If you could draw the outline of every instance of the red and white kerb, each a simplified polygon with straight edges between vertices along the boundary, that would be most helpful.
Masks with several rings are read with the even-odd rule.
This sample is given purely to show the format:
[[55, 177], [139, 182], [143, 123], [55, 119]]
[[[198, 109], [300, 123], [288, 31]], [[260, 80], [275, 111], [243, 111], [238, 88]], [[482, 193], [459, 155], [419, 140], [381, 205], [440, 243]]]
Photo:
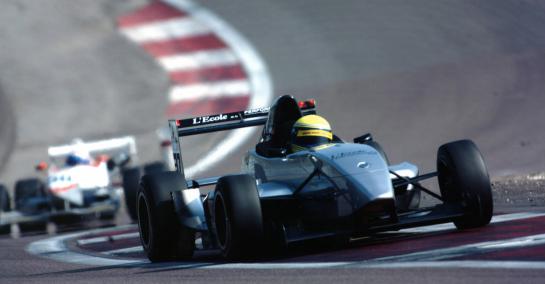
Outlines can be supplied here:
[[172, 85], [168, 95], [169, 103], [166, 113], [167, 117], [193, 116], [224, 112], [231, 112], [248, 108], [252, 90], [246, 73], [237, 54], [216, 34], [209, 27], [179, 8], [170, 5], [162, 1], [154, 1], [146, 6], [119, 18], [118, 23], [122, 33], [145, 49], [169, 75]]

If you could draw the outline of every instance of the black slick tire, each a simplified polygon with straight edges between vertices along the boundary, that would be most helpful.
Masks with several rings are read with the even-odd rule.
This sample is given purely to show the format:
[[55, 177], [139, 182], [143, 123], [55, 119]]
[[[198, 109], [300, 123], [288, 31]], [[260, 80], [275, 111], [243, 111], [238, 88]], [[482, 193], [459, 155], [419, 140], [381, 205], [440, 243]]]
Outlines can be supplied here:
[[139, 187], [140, 175], [140, 169], [136, 167], [132, 168], [127, 168], [122, 171], [122, 178], [123, 188], [126, 210], [128, 214], [132, 221], [137, 221], [137, 196]]
[[248, 175], [232, 175], [223, 177], [219, 179], [215, 190], [215, 196], [213, 212], [213, 218], [214, 228], [218, 243], [220, 249], [223, 257], [230, 260], [246, 259], [256, 257], [258, 253], [262, 251], [264, 236], [263, 220], [260, 200], [256, 186], [255, 178]]
[[[9, 194], [6, 187], [5, 186], [0, 184], [0, 211], [3, 212], [7, 212], [11, 211], [10, 199]], [[10, 223], [5, 225], [0, 225], [0, 235], [4, 235], [12, 233], [11, 232], [11, 227]]]
[[437, 162], [438, 178], [441, 194], [445, 203], [462, 203], [464, 210], [464, 215], [453, 222], [458, 229], [464, 229], [475, 228], [487, 225], [490, 221], [493, 213], [493, 203], [490, 180], [486, 166], [482, 157], [476, 145], [471, 140], [460, 140], [443, 145], [438, 149]]
[[[27, 206], [32, 202], [38, 199], [46, 199], [45, 185], [38, 179], [34, 178], [30, 178], [17, 181], [15, 185], [14, 199], [15, 203], [15, 209], [21, 211], [32, 210], [32, 213], [36, 214], [43, 213], [43, 211], [48, 210], [48, 208], [38, 208], [34, 206]], [[32, 222], [26, 222], [18, 224], [20, 232], [24, 233], [31, 232], [43, 232], [47, 231], [47, 221], [34, 221]], [[38, 202], [43, 206], [45, 202]]]
[[193, 254], [195, 246], [195, 232], [180, 225], [176, 215], [170, 192], [174, 190], [186, 189], [186, 183], [184, 178], [176, 172], [161, 172], [143, 176], [141, 180], [138, 195], [137, 212], [140, 237], [145, 253], [150, 261], [154, 262], [178, 260], [186, 260], [191, 258]]

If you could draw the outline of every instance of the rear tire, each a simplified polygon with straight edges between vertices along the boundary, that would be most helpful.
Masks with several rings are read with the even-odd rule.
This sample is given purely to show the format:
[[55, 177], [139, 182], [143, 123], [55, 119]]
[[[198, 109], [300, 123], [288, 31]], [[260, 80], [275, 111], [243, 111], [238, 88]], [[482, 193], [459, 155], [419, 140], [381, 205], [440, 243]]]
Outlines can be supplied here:
[[195, 231], [180, 225], [176, 215], [170, 192], [174, 190], [186, 189], [186, 183], [184, 178], [176, 172], [163, 172], [150, 175], [146, 175], [141, 179], [137, 202], [138, 222], [141, 242], [148, 259], [153, 262], [176, 260], [186, 260], [191, 258], [193, 254], [195, 246]]
[[[16, 210], [17, 210], [31, 214], [39, 214], [49, 210], [49, 206], [46, 199], [45, 185], [38, 179], [32, 178], [17, 181], [15, 187], [15, 192], [14, 197]], [[19, 229], [21, 233], [32, 232], [43, 232], [47, 231], [47, 221], [37, 221], [33, 222], [18, 223]]]
[[14, 200], [15, 198], [15, 206], [16, 210], [22, 210], [26, 209], [28, 202], [35, 198], [46, 198], [45, 187], [44, 185], [39, 179], [31, 178], [29, 179], [25, 179], [17, 181], [15, 185]]
[[[3, 212], [7, 212], [11, 211], [11, 208], [9, 194], [6, 187], [5, 186], [0, 184], [0, 211]], [[10, 223], [5, 225], [1, 225], [0, 228], [0, 235], [4, 235], [12, 233], [11, 232], [11, 227]]]
[[248, 175], [233, 175], [220, 178], [216, 187], [213, 213], [213, 223], [218, 243], [223, 257], [230, 260], [250, 258], [256, 256], [257, 253], [261, 251], [264, 238], [264, 230], [260, 199], [257, 191], [255, 178]]
[[460, 140], [443, 145], [438, 149], [437, 164], [439, 185], [441, 193], [445, 203], [461, 203], [464, 208], [464, 215], [453, 222], [458, 229], [464, 229], [480, 227], [486, 225], [490, 222], [493, 212], [493, 203], [490, 180], [485, 163], [476, 145], [471, 140]]
[[[125, 197], [126, 210], [128, 214], [132, 221], [136, 221], [138, 217], [137, 216], [137, 198], [141, 173], [141, 169], [138, 167], [134, 167], [123, 170], [122, 175], [124, 195]], [[158, 173], [166, 171], [165, 165], [161, 162], [153, 162], [143, 166], [143, 171], [145, 175]]]
[[132, 221], [136, 221], [138, 217], [137, 214], [137, 196], [139, 187], [140, 175], [140, 169], [135, 167], [136, 168], [130, 168], [123, 170], [122, 175], [123, 188], [126, 208], [128, 214]]

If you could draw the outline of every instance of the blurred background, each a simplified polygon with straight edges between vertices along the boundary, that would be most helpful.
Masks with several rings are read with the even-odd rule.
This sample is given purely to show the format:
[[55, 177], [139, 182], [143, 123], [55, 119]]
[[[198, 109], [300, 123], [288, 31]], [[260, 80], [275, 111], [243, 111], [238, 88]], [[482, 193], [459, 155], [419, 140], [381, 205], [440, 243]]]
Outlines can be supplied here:
[[[536, 0], [440, 1], [260, 1], [195, 1], [213, 12], [246, 38], [260, 56], [270, 77], [273, 95], [291, 94], [300, 99], [317, 98], [319, 114], [328, 119], [337, 135], [348, 141], [369, 131], [382, 144], [392, 162], [411, 161], [428, 171], [435, 170], [435, 155], [440, 144], [463, 138], [473, 139], [480, 148], [492, 177], [543, 172], [545, 165], [545, 2]], [[88, 141], [127, 135], [135, 136], [138, 148], [138, 162], [143, 163], [160, 159], [160, 148], [156, 130], [166, 125], [167, 117], [183, 117], [230, 110], [237, 104], [225, 103], [225, 108], [183, 109], [169, 113], [169, 93], [173, 84], [184, 87], [184, 80], [175, 82], [151, 53], [122, 32], [123, 25], [130, 25], [128, 15], [151, 5], [168, 5], [162, 2], [141, 0], [95, 1], [73, 0], [4, 0], [0, 13], [0, 182], [11, 188], [18, 178], [36, 175], [34, 167], [39, 161], [47, 160], [47, 146], [67, 143], [77, 136]], [[206, 170], [202, 175], [218, 175], [238, 171], [243, 152], [254, 146], [259, 137], [255, 134], [234, 151]], [[193, 165], [224, 138], [224, 134], [187, 139], [184, 146], [188, 153], [183, 162]]]

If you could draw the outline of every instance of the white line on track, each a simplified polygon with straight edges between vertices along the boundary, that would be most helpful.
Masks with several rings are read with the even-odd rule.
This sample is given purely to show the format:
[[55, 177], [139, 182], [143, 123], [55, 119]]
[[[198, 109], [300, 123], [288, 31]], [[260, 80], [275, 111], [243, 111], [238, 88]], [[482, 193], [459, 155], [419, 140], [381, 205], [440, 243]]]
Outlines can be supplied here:
[[141, 246], [137, 246], [133, 247], [130, 247], [119, 249], [103, 252], [101, 253], [108, 255], [123, 254], [134, 253], [138, 253], [143, 252], [143, 247]]
[[77, 241], [77, 244], [81, 246], [82, 245], [96, 244], [97, 243], [107, 242], [110, 239], [107, 237], [94, 237], [96, 238], [82, 239]]
[[[315, 262], [309, 263], [305, 262], [273, 263], [233, 263], [221, 264], [197, 262], [185, 262], [175, 266], [169, 266], [169, 268], [229, 269], [301, 269], [324, 268], [399, 268], [422, 267], [436, 267], [485, 268], [501, 269], [505, 268], [522, 269], [545, 269], [545, 262], [533, 261], [529, 262], [525, 261], [428, 261], [443, 258], [437, 253], [446, 253], [450, 257], [454, 257], [464, 253], [473, 252], [487, 252], [507, 248], [517, 248], [545, 244], [545, 234], [537, 235], [504, 240], [478, 243], [456, 247], [391, 257], [391, 259], [383, 258], [361, 261], [337, 262]], [[150, 263], [146, 260], [133, 260], [111, 259], [106, 256], [117, 254], [141, 252], [142, 248], [138, 246], [103, 252], [106, 257], [103, 258], [69, 251], [65, 244], [67, 240], [84, 237], [89, 234], [94, 234], [116, 230], [122, 230], [136, 227], [133, 225], [109, 229], [103, 229], [60, 236], [34, 242], [27, 247], [27, 251], [32, 254], [60, 261], [90, 265], [106, 266], [111, 265], [131, 265], [136, 264], [140, 265]], [[545, 216], [545, 213], [516, 213], [493, 217], [492, 223], [496, 223]], [[434, 232], [438, 231], [436, 226], [423, 227], [422, 233], [427, 228]]]
[[129, 233], [116, 235], [108, 236], [104, 236], [92, 238], [78, 240], [77, 243], [79, 245], [86, 245], [100, 243], [104, 242], [121, 240], [125, 239], [138, 238], [140, 233], [136, 232], [132, 232], [134, 233]]
[[162, 57], [159, 58], [159, 62], [164, 69], [170, 72], [192, 70], [211, 67], [227, 66], [237, 64], [239, 61], [231, 49], [217, 49], [215, 50], [207, 50]]
[[116, 235], [111, 236], [111, 239], [114, 241], [126, 239], [137, 238], [139, 237], [139, 233], [138, 232], [134, 232], [132, 233], [128, 233], [124, 234]]
[[251, 88], [247, 80], [230, 80], [228, 81], [219, 81], [211, 83], [177, 86], [172, 88], [169, 94], [171, 102], [191, 101], [195, 100], [212, 98], [246, 96], [251, 92]]
[[[82, 232], [59, 236], [34, 242], [29, 245], [26, 250], [31, 254], [36, 255], [63, 262], [82, 264], [96, 266], [106, 266], [121, 265], [141, 263], [148, 263], [148, 261], [138, 260], [124, 260], [114, 259], [92, 256], [71, 251], [66, 247], [65, 242], [66, 240], [83, 237], [89, 234], [89, 232]], [[128, 226], [122, 226], [115, 228], [118, 230], [134, 228], [133, 224]], [[98, 233], [110, 231], [112, 229], [99, 229], [91, 231], [94, 233]]]
[[333, 269], [337, 268], [344, 269], [387, 268], [389, 269], [412, 268], [460, 268], [477, 269], [481, 268], [496, 269], [545, 269], [545, 262], [523, 261], [441, 261], [431, 262], [428, 261], [424, 262], [377, 263], [369, 262], [322, 262], [288, 263], [227, 263], [223, 264], [205, 263], [193, 263], [189, 262], [176, 265], [172, 265], [168, 266], [168, 270], [177, 269], [186, 269], [190, 268], [195, 269], [265, 269]]
[[138, 25], [138, 26], [126, 28], [122, 28], [122, 33], [132, 40], [139, 43], [145, 43], [175, 39], [195, 36], [207, 34], [211, 32], [207, 26], [189, 17], [182, 17], [173, 19]]
[[353, 266], [349, 266], [352, 268], [380, 268], [384, 269], [419, 268], [457, 268], [480, 269], [545, 269], [545, 262], [537, 261], [421, 261], [416, 262], [378, 263], [363, 263]]

